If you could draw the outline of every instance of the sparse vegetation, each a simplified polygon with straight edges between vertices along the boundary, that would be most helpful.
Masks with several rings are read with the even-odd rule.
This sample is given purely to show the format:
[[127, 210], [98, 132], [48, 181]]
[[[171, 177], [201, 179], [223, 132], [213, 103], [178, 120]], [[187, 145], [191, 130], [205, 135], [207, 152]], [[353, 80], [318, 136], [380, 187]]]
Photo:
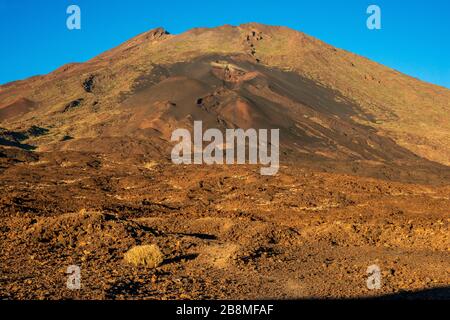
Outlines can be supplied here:
[[161, 251], [157, 245], [151, 244], [153, 245], [148, 245], [136, 246], [132, 248], [127, 252], [125, 253], [124, 258], [126, 262], [135, 266], [139, 266], [140, 265], [145, 266], [151, 268], [155, 268], [161, 265], [163, 261], [163, 255]]
[[144, 167], [145, 168], [149, 170], [153, 170], [157, 165], [158, 167], [158, 162], [156, 161], [149, 161], [151, 162], [147, 162], [143, 165]]

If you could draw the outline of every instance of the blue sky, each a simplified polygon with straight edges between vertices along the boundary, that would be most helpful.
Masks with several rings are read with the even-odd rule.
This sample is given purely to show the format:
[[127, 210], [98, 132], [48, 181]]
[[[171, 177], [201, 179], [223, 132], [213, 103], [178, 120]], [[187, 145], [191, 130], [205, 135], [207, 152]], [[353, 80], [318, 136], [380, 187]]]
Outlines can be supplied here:
[[[450, 0], [306, 0], [246, 1], [240, 0], [210, 1], [105, 0], [0, 0], [0, 36], [2, 49], [0, 53], [0, 84], [39, 74], [45, 74], [68, 62], [83, 62], [119, 44], [140, 33], [159, 26], [166, 28], [169, 32], [177, 34], [194, 27], [212, 27], [225, 24], [237, 25], [248, 22], [257, 22], [274, 25], [284, 25], [307, 33], [333, 45], [359, 54], [415, 77], [450, 88]], [[370, 31], [366, 26], [366, 8], [373, 3], [381, 7], [382, 13], [382, 30]], [[66, 8], [73, 3], [81, 7], [82, 29], [69, 31], [66, 26]]]

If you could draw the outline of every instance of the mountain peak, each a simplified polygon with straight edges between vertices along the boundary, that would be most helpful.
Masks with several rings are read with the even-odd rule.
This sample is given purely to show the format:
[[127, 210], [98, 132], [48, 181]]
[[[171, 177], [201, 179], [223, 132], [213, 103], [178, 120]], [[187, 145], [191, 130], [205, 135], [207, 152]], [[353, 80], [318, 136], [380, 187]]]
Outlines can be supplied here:
[[138, 38], [148, 41], [155, 41], [165, 39], [168, 35], [169, 37], [170, 33], [162, 27], [159, 27], [155, 28], [143, 33], [134, 39]]
[[155, 37], [157, 38], [162, 37], [166, 35], [170, 35], [170, 33], [162, 27], [158, 27], [156, 28], [151, 30], [147, 32], [150, 37]]

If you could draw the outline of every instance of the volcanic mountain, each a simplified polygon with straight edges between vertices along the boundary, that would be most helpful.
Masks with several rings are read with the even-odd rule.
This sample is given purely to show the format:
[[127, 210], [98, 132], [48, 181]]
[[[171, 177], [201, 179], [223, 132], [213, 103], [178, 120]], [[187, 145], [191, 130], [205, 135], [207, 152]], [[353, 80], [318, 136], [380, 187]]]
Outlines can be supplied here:
[[[287, 28], [252, 24], [194, 29], [175, 36], [160, 28], [144, 33], [84, 63], [68, 64], [49, 74], [0, 86], [0, 211], [0, 298], [154, 299], [358, 297], [385, 294], [403, 297], [413, 291], [428, 289], [418, 295], [449, 298], [450, 197], [450, 90], [426, 83], [352, 53], [338, 49], [302, 33]], [[170, 161], [172, 132], [176, 129], [192, 129], [195, 120], [201, 120], [204, 128], [280, 129], [280, 170], [275, 177], [263, 177], [253, 165], [175, 165]], [[163, 262], [157, 269], [128, 265], [124, 259], [129, 249], [144, 244], [159, 245]], [[81, 265], [83, 290], [66, 290], [66, 265]], [[366, 285], [367, 268], [375, 264], [382, 269], [382, 289], [371, 292]]]
[[427, 160], [450, 165], [450, 90], [422, 82], [356, 55], [332, 47], [302, 33], [285, 28], [253, 24], [227, 26], [211, 29], [195, 29], [179, 35], [172, 35], [160, 28], [145, 33], [85, 63], [67, 65], [50, 74], [8, 84], [0, 87], [0, 126], [17, 133], [33, 126], [49, 129], [48, 134], [28, 139], [26, 143], [36, 146], [38, 150], [84, 150], [88, 146], [101, 148], [106, 139], [144, 145], [169, 140], [171, 132], [176, 128], [192, 126], [194, 120], [202, 120], [206, 127], [231, 128], [280, 128], [284, 154], [326, 159], [425, 163]]

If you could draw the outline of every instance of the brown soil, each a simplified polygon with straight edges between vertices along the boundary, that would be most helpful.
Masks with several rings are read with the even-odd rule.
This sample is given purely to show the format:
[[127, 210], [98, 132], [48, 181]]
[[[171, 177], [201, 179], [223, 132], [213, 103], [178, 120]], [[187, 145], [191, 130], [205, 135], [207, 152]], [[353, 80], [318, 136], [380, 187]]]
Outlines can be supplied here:
[[[0, 181], [3, 192], [0, 197], [1, 276], [0, 297], [16, 299], [204, 299], [296, 298], [327, 297], [340, 298], [374, 296], [448, 287], [450, 283], [450, 238], [449, 227], [450, 187], [446, 184], [440, 186], [389, 181], [340, 173], [329, 173], [299, 165], [283, 166], [276, 177], [261, 177], [258, 168], [251, 166], [176, 166], [164, 161], [113, 160], [105, 154], [51, 153], [40, 155], [39, 160], [22, 158], [22, 162], [4, 166]], [[123, 255], [134, 245], [157, 244], [165, 256], [164, 264], [156, 269], [126, 265]], [[82, 290], [73, 291], [66, 288], [66, 268], [71, 265], [80, 265], [82, 274]], [[382, 289], [373, 291], [366, 287], [367, 267], [376, 264], [382, 269]], [[430, 298], [449, 298], [449, 292], [443, 289], [424, 296]]]

